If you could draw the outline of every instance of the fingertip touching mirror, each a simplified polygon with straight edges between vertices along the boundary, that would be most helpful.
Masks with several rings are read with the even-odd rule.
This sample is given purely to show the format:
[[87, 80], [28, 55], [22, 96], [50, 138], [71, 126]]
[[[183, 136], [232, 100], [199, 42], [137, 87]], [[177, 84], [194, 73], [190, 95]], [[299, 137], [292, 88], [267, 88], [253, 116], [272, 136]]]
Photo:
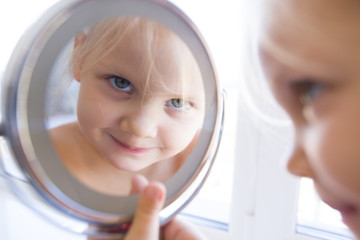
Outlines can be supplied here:
[[[160, 223], [165, 223], [180, 211], [197, 193], [203, 184], [213, 164], [221, 135], [223, 115], [222, 100], [214, 66], [208, 49], [200, 33], [187, 16], [169, 2], [161, 0], [74, 0], [61, 1], [46, 12], [24, 35], [17, 45], [10, 59], [4, 77], [2, 98], [1, 134], [5, 140], [5, 146], [2, 150], [1, 168], [11, 189], [27, 205], [57, 225], [77, 233], [95, 237], [122, 236], [129, 226], [136, 207], [138, 196], [130, 183], [134, 176], [139, 173], [148, 179], [164, 182], [167, 192], [165, 205], [160, 214]], [[13, 161], [22, 178], [16, 177], [8, 161]], [[5, 149], [10, 157], [4, 157]]]

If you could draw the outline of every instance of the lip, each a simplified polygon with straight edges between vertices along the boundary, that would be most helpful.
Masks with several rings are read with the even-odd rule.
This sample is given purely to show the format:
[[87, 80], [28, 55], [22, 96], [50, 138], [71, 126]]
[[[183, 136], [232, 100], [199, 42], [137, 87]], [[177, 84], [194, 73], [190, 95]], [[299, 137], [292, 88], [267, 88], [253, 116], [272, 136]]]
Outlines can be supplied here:
[[356, 218], [358, 216], [358, 212], [356, 208], [351, 206], [344, 206], [344, 207], [337, 210], [340, 212], [344, 223], [348, 223], [352, 222], [352, 219]]
[[152, 148], [132, 146], [133, 145], [126, 144], [120, 141], [111, 135], [110, 135], [112, 139], [113, 139], [117, 146], [118, 146], [124, 151], [131, 154], [142, 154], [147, 152], [151, 150]]
[[327, 203], [330, 207], [340, 212], [341, 215], [344, 222], [347, 222], [352, 218], [358, 215], [359, 213], [357, 208], [352, 205], [348, 204], [341, 204]]

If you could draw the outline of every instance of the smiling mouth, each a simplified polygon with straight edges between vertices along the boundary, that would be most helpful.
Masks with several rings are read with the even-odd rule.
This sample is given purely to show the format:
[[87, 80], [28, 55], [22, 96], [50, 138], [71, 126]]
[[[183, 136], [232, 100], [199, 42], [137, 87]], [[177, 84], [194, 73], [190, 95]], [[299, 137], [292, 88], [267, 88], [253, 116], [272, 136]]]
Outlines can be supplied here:
[[111, 136], [114, 141], [117, 145], [118, 146], [124, 151], [128, 153], [135, 154], [142, 154], [147, 152], [151, 150], [153, 148], [145, 148], [141, 147], [131, 146], [120, 141], [115, 138], [116, 137]]

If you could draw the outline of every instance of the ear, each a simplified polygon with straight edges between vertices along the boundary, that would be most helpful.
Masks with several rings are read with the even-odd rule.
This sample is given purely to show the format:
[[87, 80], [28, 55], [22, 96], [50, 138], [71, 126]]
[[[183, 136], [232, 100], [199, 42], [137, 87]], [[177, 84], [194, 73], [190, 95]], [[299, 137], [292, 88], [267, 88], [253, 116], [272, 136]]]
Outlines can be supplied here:
[[81, 47], [85, 41], [86, 37], [85, 33], [83, 32], [82, 32], [76, 36], [74, 41], [73, 48], [72, 59], [72, 63], [73, 75], [76, 81], [80, 82], [81, 72], [83, 63], [83, 59], [80, 58], [80, 51]]

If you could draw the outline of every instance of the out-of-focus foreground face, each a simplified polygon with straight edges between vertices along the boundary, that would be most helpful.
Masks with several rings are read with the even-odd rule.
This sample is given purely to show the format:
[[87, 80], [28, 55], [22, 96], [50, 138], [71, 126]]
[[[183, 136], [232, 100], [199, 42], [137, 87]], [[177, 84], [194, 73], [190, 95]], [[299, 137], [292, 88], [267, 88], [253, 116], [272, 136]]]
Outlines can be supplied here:
[[295, 175], [313, 178], [317, 190], [323, 201], [341, 212], [344, 221], [356, 235], [360, 239], [360, 0], [287, 0], [267, 0], [267, 9], [263, 23], [264, 28], [260, 40], [260, 56], [265, 75], [276, 98], [292, 119], [295, 129], [295, 140], [293, 153], [288, 163], [288, 170]]

